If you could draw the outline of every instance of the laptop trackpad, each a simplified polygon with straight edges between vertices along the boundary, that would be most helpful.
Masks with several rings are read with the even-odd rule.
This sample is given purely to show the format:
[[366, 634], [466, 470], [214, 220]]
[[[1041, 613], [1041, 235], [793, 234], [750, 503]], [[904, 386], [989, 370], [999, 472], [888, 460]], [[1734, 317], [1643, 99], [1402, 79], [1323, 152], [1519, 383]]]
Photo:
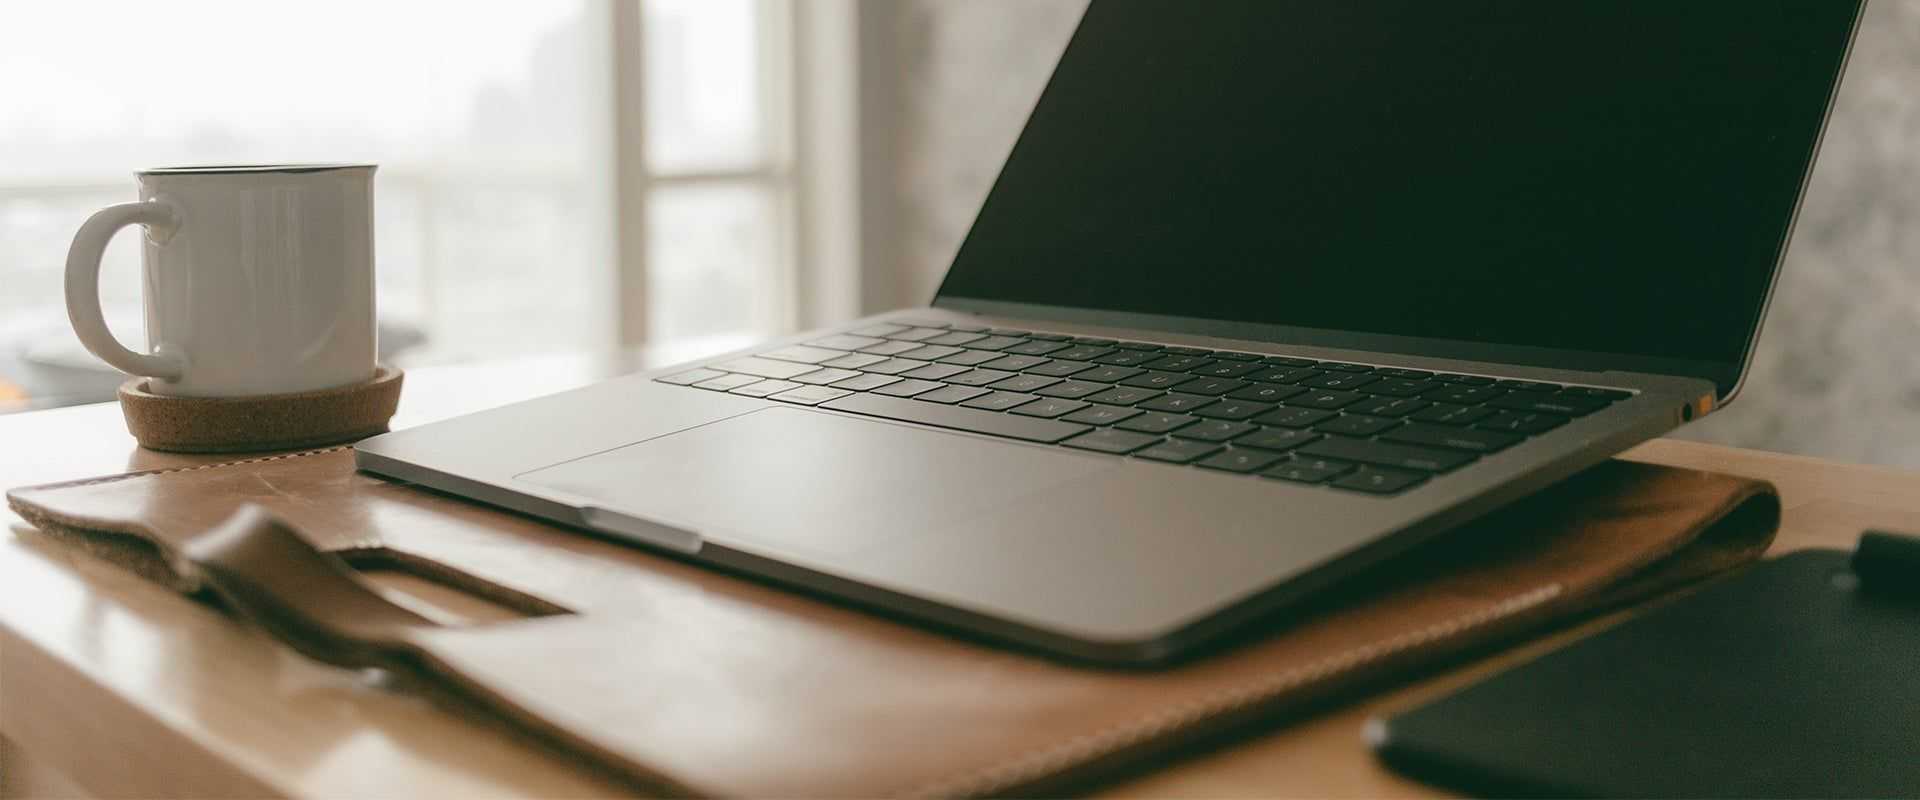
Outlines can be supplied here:
[[755, 544], [793, 554], [831, 557], [862, 552], [937, 530], [966, 530], [952, 523], [992, 513], [1024, 498], [1114, 467], [1100, 458], [780, 406], [760, 410], [522, 474], [518, 479], [585, 497], [622, 513], [686, 528], [710, 540]]

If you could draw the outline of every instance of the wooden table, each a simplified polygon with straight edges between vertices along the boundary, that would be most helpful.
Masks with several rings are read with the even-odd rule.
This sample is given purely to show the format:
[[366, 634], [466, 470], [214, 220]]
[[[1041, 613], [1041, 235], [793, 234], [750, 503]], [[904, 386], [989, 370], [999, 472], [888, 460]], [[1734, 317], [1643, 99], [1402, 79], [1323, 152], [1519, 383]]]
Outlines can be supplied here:
[[[0, 536], [0, 796], [213, 797], [227, 796], [386, 797], [581, 796], [616, 791], [548, 756], [355, 676], [306, 661], [215, 611], [98, 562], [11, 536]], [[1290, 724], [1267, 735], [1191, 756], [1177, 765], [1110, 788], [1111, 794], [1146, 796], [1370, 796], [1435, 794], [1377, 767], [1361, 741], [1361, 725], [1372, 714], [1403, 708], [1605, 623], [1601, 621], [1440, 673], [1421, 682]], [[1780, 488], [1786, 511], [1776, 551], [1819, 546], [1849, 548], [1863, 527], [1920, 531], [1920, 473], [1661, 439], [1629, 452], [1628, 458], [1770, 479]], [[108, 404], [0, 416], [0, 488], [215, 460], [144, 452], [126, 435], [117, 406]], [[413, 371], [395, 426], [404, 427], [578, 385], [634, 367], [634, 359], [577, 358]], [[25, 524], [0, 508], [0, 527]]]

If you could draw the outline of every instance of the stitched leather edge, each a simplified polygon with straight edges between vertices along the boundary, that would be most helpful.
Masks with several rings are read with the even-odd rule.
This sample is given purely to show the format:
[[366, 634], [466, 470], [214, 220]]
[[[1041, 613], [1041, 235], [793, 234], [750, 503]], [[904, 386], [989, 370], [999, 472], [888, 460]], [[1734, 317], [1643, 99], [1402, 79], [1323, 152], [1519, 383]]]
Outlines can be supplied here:
[[935, 797], [982, 796], [1065, 771], [1069, 768], [1132, 745], [1160, 738], [1205, 719], [1243, 709], [1298, 687], [1357, 669], [1390, 656], [1535, 609], [1562, 595], [1563, 586], [1555, 582], [1515, 595], [1478, 611], [1350, 649], [1313, 662], [1148, 713], [1133, 720], [1078, 735], [1057, 744], [988, 767], [970, 770], [922, 784], [910, 791], [885, 793], [881, 796]]
[[15, 493], [72, 488], [107, 484], [137, 478], [221, 468], [311, 456], [348, 449], [353, 446], [349, 444], [228, 461], [141, 471], [14, 488], [7, 491], [9, 497]]

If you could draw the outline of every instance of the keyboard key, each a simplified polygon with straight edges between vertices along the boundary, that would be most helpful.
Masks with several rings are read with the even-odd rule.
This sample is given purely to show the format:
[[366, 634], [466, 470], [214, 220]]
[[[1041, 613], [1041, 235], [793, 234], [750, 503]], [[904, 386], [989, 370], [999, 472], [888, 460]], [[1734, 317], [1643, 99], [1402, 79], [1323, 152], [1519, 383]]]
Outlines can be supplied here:
[[1379, 381], [1378, 377], [1368, 374], [1360, 374], [1340, 372], [1330, 372], [1316, 377], [1300, 381], [1300, 385], [1320, 389], [1340, 390], [1349, 391], [1374, 382]]
[[1090, 370], [1075, 374], [1078, 379], [1096, 382], [1115, 383], [1144, 373], [1145, 371], [1137, 368], [1116, 366], [1097, 366]]
[[846, 391], [823, 386], [801, 386], [801, 387], [771, 395], [768, 399], [806, 405], [816, 405], [820, 403], [846, 396], [853, 393]]
[[790, 381], [769, 379], [732, 389], [732, 393], [756, 397], [766, 397], [773, 394], [796, 389], [803, 388], [802, 384]]
[[1090, 431], [1088, 426], [1043, 419], [1010, 415], [870, 394], [854, 394], [821, 404], [823, 408], [1023, 440], [1047, 443], [1057, 442]]
[[944, 380], [949, 383], [970, 386], [984, 386], [1013, 376], [1015, 374], [997, 370], [985, 369], [975, 369], [969, 372], [948, 377]]
[[1557, 392], [1564, 388], [1561, 384], [1511, 379], [1506, 379], [1494, 382], [1500, 387], [1517, 390], [1548, 393]]
[[988, 368], [1017, 372], [1049, 363], [1049, 359], [1040, 356], [1018, 355], [1005, 355], [982, 365]]
[[923, 367], [928, 365], [928, 362], [898, 358], [894, 358], [870, 365], [863, 368], [864, 372], [892, 375], [896, 375]]
[[923, 346], [916, 342], [887, 340], [861, 349], [865, 353], [883, 356], [891, 356], [917, 349]]
[[1320, 362], [1317, 367], [1324, 370], [1358, 373], [1371, 372], [1374, 368], [1367, 365], [1326, 361], [1328, 362]]
[[1494, 384], [1494, 379], [1486, 377], [1447, 373], [1434, 375], [1433, 379], [1437, 381], [1456, 384], [1481, 386]]
[[1554, 414], [1504, 411], [1473, 425], [1479, 429], [1531, 435], [1551, 430], [1567, 423], [1570, 419]]
[[1026, 339], [1005, 336], [991, 335], [984, 338], [967, 343], [965, 346], [972, 349], [998, 351], [1026, 342]]
[[1300, 448], [1298, 452], [1310, 456], [1357, 462], [1427, 472], [1445, 472], [1475, 460], [1473, 455], [1450, 450], [1382, 442], [1338, 436], [1331, 436]]
[[873, 390], [889, 397], [911, 397], [934, 389], [945, 388], [946, 384], [929, 380], [901, 380]]
[[1160, 356], [1156, 353], [1123, 349], [1092, 359], [1096, 363], [1117, 366], [1138, 366], [1156, 360]]
[[1224, 378], [1200, 378], [1181, 385], [1180, 390], [1185, 393], [1218, 396], [1246, 387], [1248, 384], [1242, 381]]
[[1224, 449], [1222, 445], [1214, 443], [1173, 439], [1161, 441], [1161, 443], [1135, 453], [1137, 457], [1173, 463], [1188, 463]]
[[1591, 387], [1569, 386], [1561, 390], [1561, 394], [1594, 398], [1609, 401], [1609, 402], [1627, 399], [1634, 395], [1630, 392], [1620, 390]]
[[720, 377], [709, 379], [692, 385], [698, 388], [719, 391], [727, 391], [758, 382], [762, 379], [756, 376], [741, 374], [725, 374]]
[[1390, 378], [1367, 385], [1363, 391], [1370, 394], [1405, 398], [1419, 396], [1442, 386], [1442, 384], [1426, 380]]
[[857, 353], [851, 353], [826, 362], [820, 366], [849, 369], [857, 369], [875, 363], [885, 361], [887, 357]]
[[1157, 344], [1129, 341], [1114, 342], [1114, 346], [1121, 349], [1147, 352], [1160, 351], [1163, 346]]
[[927, 380], [943, 380], [952, 376], [972, 371], [969, 367], [947, 364], [929, 364], [929, 365], [903, 373], [903, 377]]
[[1150, 433], [1167, 433], [1199, 421], [1194, 417], [1178, 414], [1158, 412], [1148, 412], [1119, 423], [1116, 427], [1127, 430]]
[[915, 349], [897, 354], [898, 357], [903, 358], [927, 361], [931, 361], [965, 352], [962, 348], [937, 345], [924, 345]]
[[990, 384], [990, 388], [1006, 391], [1021, 392], [1031, 392], [1061, 382], [1061, 379], [1044, 376], [1028, 375], [1015, 375], [1015, 376]]
[[747, 357], [716, 365], [717, 369], [733, 373], [737, 373], [773, 379], [789, 379], [816, 370], [816, 365], [778, 361], [755, 357]]
[[1031, 332], [1025, 330], [1002, 328], [994, 328], [987, 331], [990, 335], [1008, 337], [1023, 337], [1030, 336]]
[[1227, 360], [1231, 360], [1247, 362], [1259, 361], [1263, 357], [1257, 354], [1229, 351], [1218, 351], [1213, 354], [1216, 358]]
[[1115, 345], [1116, 341], [1112, 339], [1095, 337], [1073, 337], [1070, 341], [1078, 344], [1102, 347], [1109, 347]]
[[927, 327], [915, 327], [891, 335], [885, 338], [904, 341], [918, 342], [948, 333], [944, 329]]
[[1133, 405], [1149, 400], [1160, 395], [1159, 391], [1129, 387], [1118, 387], [1086, 398], [1093, 402], [1114, 405], [1126, 406]]
[[1380, 368], [1375, 370], [1375, 373], [1386, 377], [1416, 380], [1428, 379], [1433, 377], [1433, 373], [1427, 371], [1398, 368]]
[[1229, 393], [1226, 397], [1260, 402], [1275, 403], [1305, 392], [1306, 388], [1265, 383], [1255, 383]]
[[1331, 410], [1342, 408], [1364, 399], [1364, 396], [1356, 393], [1334, 390], [1315, 389], [1289, 400], [1287, 405], [1292, 406]]
[[961, 403], [966, 407], [996, 411], [1004, 411], [1037, 399], [1034, 395], [1011, 392], [996, 392]]
[[1261, 361], [1266, 364], [1289, 367], [1314, 367], [1318, 362], [1308, 359], [1280, 356], [1266, 356]]
[[1063, 377], [1086, 371], [1093, 368], [1092, 364], [1080, 361], [1065, 361], [1056, 359], [1050, 362], [1033, 367], [1023, 371], [1033, 374], [1057, 377]]
[[1006, 353], [1035, 356], [1046, 355], [1061, 350], [1067, 349], [1069, 345], [1064, 343], [1052, 341], [1036, 340], [1013, 346], [1001, 351]]
[[853, 391], [870, 391], [903, 380], [897, 377], [879, 374], [867, 374], [863, 373], [856, 377], [834, 382], [832, 387]]
[[1106, 405], [1093, 405], [1063, 417], [1064, 420], [1093, 425], [1111, 425], [1143, 413], [1135, 409]]
[[1454, 426], [1468, 425], [1494, 415], [1496, 412], [1490, 409], [1448, 404], [1438, 404], [1411, 415], [1410, 419], [1420, 422]]
[[947, 324], [936, 321], [929, 321], [913, 319], [902, 319], [897, 322], [910, 328], [923, 328], [946, 329], [950, 327]]
[[1177, 412], [1189, 412], [1215, 402], [1215, 398], [1177, 393], [1169, 393], [1160, 397], [1137, 404], [1139, 408], [1154, 411]]
[[1173, 434], [1179, 437], [1207, 441], [1224, 442], [1258, 429], [1249, 423], [1213, 420], [1203, 420], [1197, 423], [1183, 427]]
[[1302, 483], [1317, 484], [1356, 469], [1355, 464], [1333, 460], [1296, 457], [1287, 461], [1282, 462], [1262, 473], [1267, 477]]
[[1250, 401], [1228, 399], [1206, 406], [1195, 411], [1196, 415], [1208, 418], [1230, 420], [1243, 420], [1273, 410], [1276, 406]]
[[916, 395], [913, 399], [947, 404], [957, 404], [991, 393], [990, 390], [975, 387], [946, 385], [942, 388]]
[[1073, 399], [1079, 399], [1112, 388], [1112, 385], [1074, 380], [1068, 380], [1036, 391], [1036, 393], [1043, 396]]
[[658, 381], [671, 384], [686, 386], [713, 379], [726, 374], [720, 371], [702, 368], [691, 370], [657, 378]]
[[1524, 391], [1516, 391], [1506, 396], [1487, 402], [1486, 407], [1513, 411], [1560, 414], [1570, 416], [1583, 416], [1607, 407], [1607, 401], [1595, 398], [1572, 396], [1563, 394], [1547, 395]]
[[1197, 462], [1200, 467], [1244, 474], [1261, 470], [1286, 457], [1280, 454], [1253, 449], [1232, 448]]
[[1313, 429], [1323, 433], [1356, 436], [1372, 436], [1403, 424], [1397, 419], [1348, 413], [1335, 419], [1324, 422]]
[[1233, 440], [1236, 446], [1253, 447], [1276, 451], [1284, 451], [1307, 444], [1319, 439], [1322, 435], [1299, 430], [1284, 428], [1264, 428], [1243, 435]]
[[956, 330], [925, 340], [927, 344], [953, 346], [961, 345], [987, 338], [983, 333], [959, 331]]
[[1505, 390], [1487, 386], [1449, 385], [1427, 394], [1422, 398], [1433, 402], [1463, 405], [1477, 405], [1500, 397], [1506, 394]]
[[1213, 351], [1207, 349], [1201, 348], [1182, 346], [1166, 346], [1162, 348], [1162, 352], [1169, 354], [1183, 356], [1197, 356], [1204, 357], [1213, 355]]
[[1125, 454], [1162, 440], [1156, 435], [1115, 430], [1098, 430], [1064, 441], [1062, 444], [1068, 447], [1115, 454]]
[[[1149, 369], [1168, 371], [1182, 372], [1216, 363], [1214, 360], [1195, 355], [1169, 355], [1146, 363], [1141, 365]], [[1171, 348], [1164, 352], [1174, 352]]]
[[1316, 377], [1322, 374], [1319, 370], [1300, 367], [1278, 367], [1258, 371], [1248, 374], [1246, 378], [1252, 381], [1281, 384], [1294, 384], [1304, 380]]
[[1096, 358], [1115, 352], [1114, 348], [1086, 345], [1077, 345], [1050, 354], [1053, 358], [1077, 361], [1090, 361]]
[[1331, 485], [1341, 488], [1379, 494], [1389, 494], [1398, 492], [1416, 485], [1426, 480], [1427, 476], [1420, 473], [1370, 467], [1363, 467], [1350, 474], [1334, 481]]
[[965, 366], [976, 366], [983, 363], [995, 360], [1001, 357], [1000, 353], [989, 351], [967, 350], [938, 360], [943, 363]]
[[907, 326], [902, 326], [882, 323], [855, 330], [854, 333], [862, 336], [878, 338], [883, 338], [907, 330]]
[[843, 351], [802, 345], [794, 345], [759, 354], [759, 357], [805, 364], [816, 364], [844, 355]]
[[1117, 382], [1122, 385], [1143, 388], [1162, 390], [1168, 390], [1195, 378], [1189, 374], [1149, 371]]
[[1497, 452], [1522, 441], [1524, 437], [1500, 432], [1427, 424], [1411, 424], [1387, 432], [1380, 437], [1386, 441], [1442, 447], [1483, 454]]
[[984, 333], [988, 330], [988, 326], [966, 323], [960, 324], [950, 324], [946, 326], [949, 330], [971, 333]]
[[1204, 377], [1229, 378], [1237, 377], [1266, 370], [1263, 366], [1255, 362], [1251, 363], [1243, 362], [1222, 361], [1189, 370], [1191, 374]]
[[1378, 416], [1401, 417], [1433, 405], [1425, 400], [1401, 397], [1373, 397], [1346, 408], [1348, 412]]
[[1089, 407], [1088, 403], [1060, 398], [1041, 398], [1011, 409], [1011, 413], [1026, 416], [1049, 418], [1061, 416]]
[[834, 368], [824, 368], [795, 377], [795, 381], [803, 384], [824, 385], [847, 379], [862, 374], [854, 370]]
[[1026, 335], [1030, 338], [1047, 341], [1057, 341], [1064, 342], [1072, 338], [1064, 334], [1034, 332]]
[[1336, 412], [1332, 411], [1307, 408], [1283, 407], [1272, 412], [1257, 417], [1254, 421], [1264, 424], [1298, 428], [1308, 427], [1336, 416]]
[[848, 334], [837, 334], [809, 342], [808, 345], [844, 351], [853, 351], [865, 347], [880, 343], [882, 339]]

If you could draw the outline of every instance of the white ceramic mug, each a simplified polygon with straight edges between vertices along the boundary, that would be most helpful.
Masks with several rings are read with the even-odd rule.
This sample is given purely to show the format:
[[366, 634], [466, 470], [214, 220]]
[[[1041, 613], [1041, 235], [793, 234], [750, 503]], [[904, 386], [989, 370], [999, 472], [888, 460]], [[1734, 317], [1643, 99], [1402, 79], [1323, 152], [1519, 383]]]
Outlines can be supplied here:
[[[372, 201], [374, 166], [358, 164], [176, 167], [139, 171], [139, 201], [111, 206], [92, 214], [75, 235], [66, 266], [66, 302], [73, 328], [89, 351], [123, 372], [151, 378], [147, 388], [154, 393], [199, 397], [280, 394], [342, 386], [373, 378], [376, 358]], [[144, 225], [143, 286], [149, 353], [134, 352], [121, 345], [104, 324], [98, 292], [100, 262], [107, 243], [122, 227]]]

